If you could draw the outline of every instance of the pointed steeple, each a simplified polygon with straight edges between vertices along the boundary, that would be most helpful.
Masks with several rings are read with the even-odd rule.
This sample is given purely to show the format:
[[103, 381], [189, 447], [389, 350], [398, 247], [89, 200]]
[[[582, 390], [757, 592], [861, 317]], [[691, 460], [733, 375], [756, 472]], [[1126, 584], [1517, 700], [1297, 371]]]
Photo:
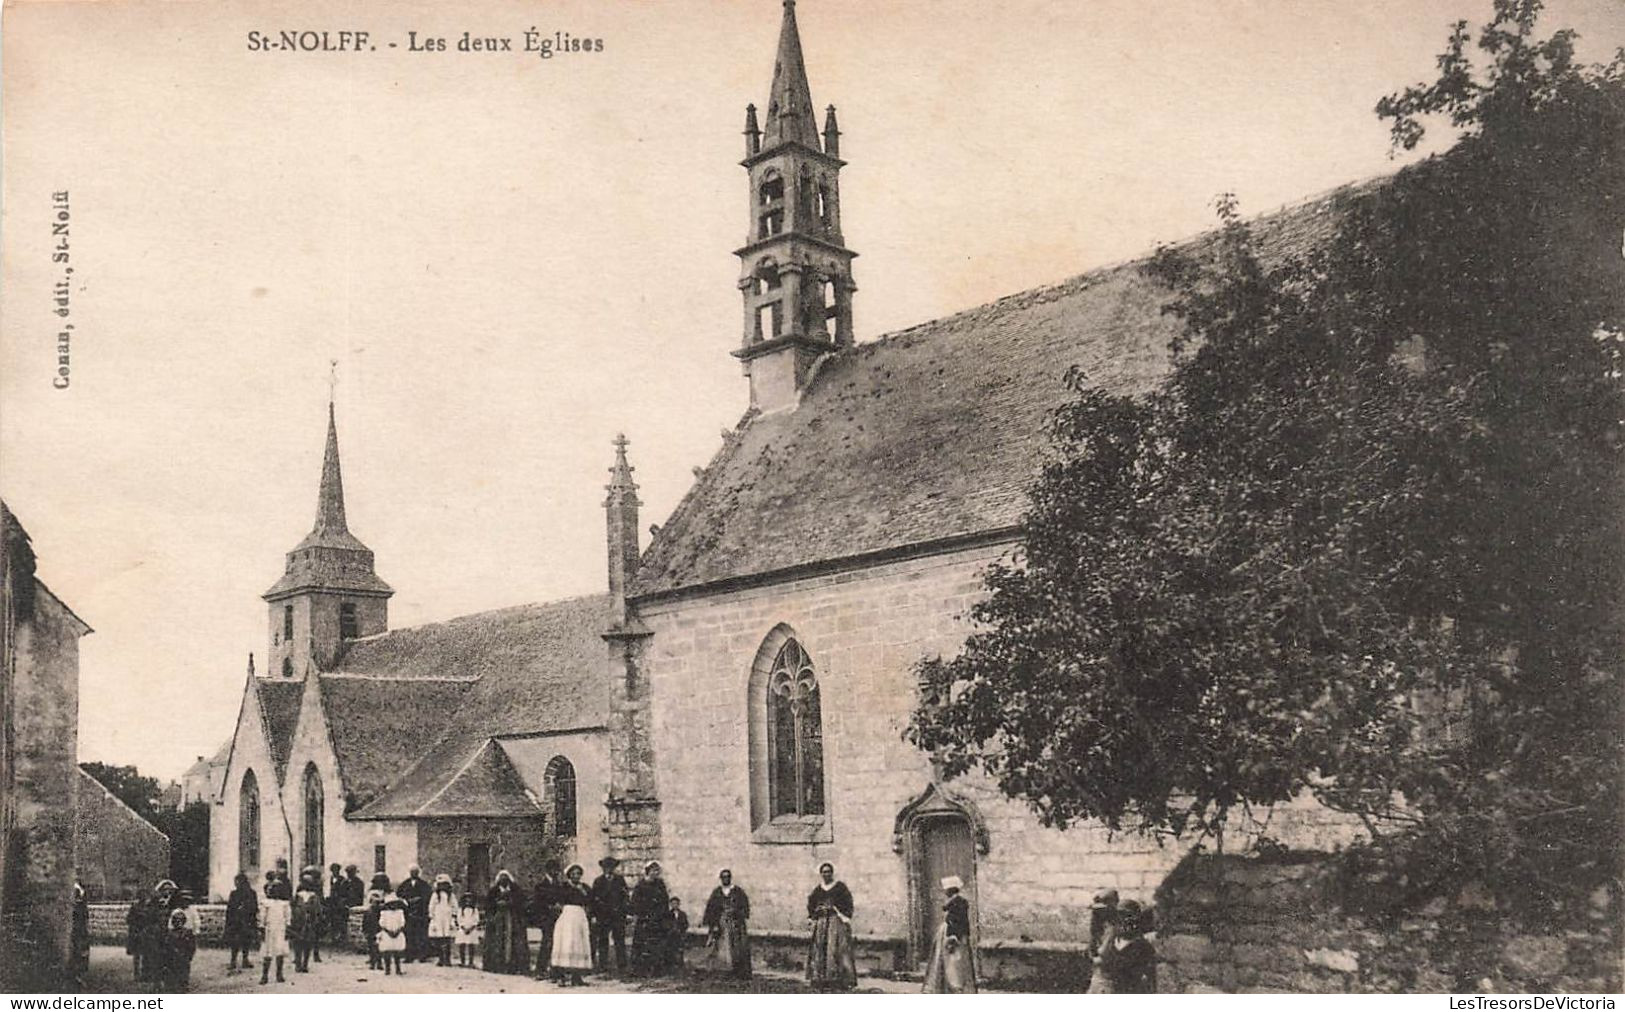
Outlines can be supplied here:
[[315, 526], [312, 533], [317, 535], [334, 534], [348, 534], [334, 409], [334, 404], [330, 400], [327, 436]]
[[375, 573], [374, 553], [348, 530], [333, 402], [330, 397], [324, 457], [315, 522], [309, 533], [287, 554], [284, 575], [262, 596], [271, 606], [271, 646], [265, 670], [267, 678], [278, 672], [288, 676], [311, 668], [330, 669], [344, 640], [380, 633], [387, 628], [387, 601], [394, 591]]
[[786, 142], [797, 142], [819, 151], [818, 129], [803, 58], [795, 14], [795, 0], [784, 0], [784, 12], [766, 118], [764, 148], [769, 149]]

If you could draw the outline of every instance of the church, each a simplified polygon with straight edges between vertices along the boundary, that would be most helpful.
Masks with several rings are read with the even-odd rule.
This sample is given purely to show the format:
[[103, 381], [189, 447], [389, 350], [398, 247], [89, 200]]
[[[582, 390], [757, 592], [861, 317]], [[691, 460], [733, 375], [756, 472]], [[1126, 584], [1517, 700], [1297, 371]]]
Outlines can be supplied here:
[[[748, 383], [749, 410], [648, 545], [640, 544], [637, 490], [624, 439], [617, 440], [605, 506], [608, 580], [604, 595], [488, 612], [414, 629], [388, 629], [390, 589], [347, 524], [336, 429], [330, 413], [315, 525], [266, 594], [269, 646], [262, 671], [250, 671], [215, 813], [211, 891], [222, 894], [239, 868], [254, 874], [284, 856], [295, 866], [367, 858], [363, 870], [449, 872], [478, 891], [501, 866], [528, 882], [548, 855], [591, 863], [603, 853], [636, 865], [658, 857], [677, 894], [703, 898], [725, 866], [752, 897], [751, 931], [765, 941], [804, 939], [807, 895], [820, 863], [829, 860], [856, 897], [854, 934], [866, 964], [905, 968], [923, 962], [940, 915], [940, 878], [964, 879], [978, 946], [989, 956], [1074, 952], [1087, 941], [1090, 898], [1104, 888], [1147, 902], [1188, 848], [1084, 826], [1053, 831], [990, 782], [974, 776], [948, 781], [902, 735], [917, 698], [915, 663], [960, 649], [987, 565], [1016, 551], [1026, 492], [1044, 460], [1044, 421], [1069, 395], [1063, 378], [1072, 365], [1119, 394], [1149, 393], [1167, 373], [1167, 345], [1178, 324], [1160, 312], [1169, 295], [1132, 263], [1106, 268], [891, 334], [857, 340], [853, 260], [840, 210], [841, 134], [833, 106], [816, 112], [791, 0], [786, 0], [767, 106], [746, 108], [743, 160], [751, 229], [738, 250], [742, 318], [735, 350]], [[1268, 257], [1314, 246], [1360, 190], [1340, 191], [1256, 222], [1257, 240]], [[1306, 804], [1274, 812], [1269, 835], [1292, 846], [1329, 847], [1350, 837], [1347, 822]], [[444, 733], [402, 735], [401, 714]]]

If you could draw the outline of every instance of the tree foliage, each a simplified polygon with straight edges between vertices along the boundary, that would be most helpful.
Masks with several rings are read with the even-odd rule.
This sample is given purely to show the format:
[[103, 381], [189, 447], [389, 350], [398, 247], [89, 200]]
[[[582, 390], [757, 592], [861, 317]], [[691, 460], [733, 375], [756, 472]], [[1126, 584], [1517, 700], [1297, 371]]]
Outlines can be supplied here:
[[1609, 66], [1579, 66], [1569, 31], [1537, 38], [1535, 0], [1499, 0], [1477, 37], [1458, 24], [1439, 60], [1439, 78], [1380, 101], [1397, 149], [1411, 149], [1440, 116], [1460, 135], [1449, 153], [1400, 172], [1348, 202], [1331, 240], [1303, 254], [1266, 259], [1228, 197], [1214, 243], [1158, 252], [1145, 269], [1174, 292], [1166, 309], [1184, 321], [1168, 383], [1151, 398], [1120, 398], [1071, 373], [1074, 397], [1052, 420], [1053, 455], [1032, 489], [1019, 560], [990, 570], [976, 631], [958, 657], [921, 664], [922, 700], [908, 733], [952, 774], [980, 768], [1056, 826], [1087, 818], [1121, 829], [1180, 834], [1214, 830], [1237, 812], [1309, 792], [1332, 808], [1358, 814], [1407, 865], [1410, 884], [1423, 892], [1475, 877], [1538, 914], [1600, 884], [1619, 882], [1625, 574], [1621, 351], [1625, 328], [1625, 52]]

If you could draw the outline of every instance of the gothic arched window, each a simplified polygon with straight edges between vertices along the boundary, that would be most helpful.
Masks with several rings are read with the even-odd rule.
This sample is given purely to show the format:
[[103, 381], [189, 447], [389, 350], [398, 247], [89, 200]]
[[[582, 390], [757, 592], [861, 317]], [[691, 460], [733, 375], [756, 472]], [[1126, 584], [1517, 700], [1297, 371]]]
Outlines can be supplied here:
[[244, 775], [241, 782], [239, 804], [239, 870], [252, 876], [258, 872], [260, 861], [260, 829], [261, 819], [259, 790], [254, 772], [250, 769]]
[[577, 833], [577, 817], [576, 774], [572, 763], [565, 757], [561, 755], [551, 758], [544, 773], [544, 786], [551, 801], [553, 833], [559, 837], [574, 837]]
[[304, 845], [303, 864], [321, 867], [324, 862], [323, 846], [324, 806], [323, 792], [319, 773], [314, 763], [309, 763], [305, 769], [303, 780]]
[[282, 673], [283, 677], [292, 677], [294, 672], [292, 659], [285, 657], [282, 662]]
[[797, 640], [789, 639], [781, 647], [768, 674], [766, 698], [767, 713], [769, 810], [770, 817], [822, 815], [825, 811], [820, 693], [817, 675], [810, 658]]

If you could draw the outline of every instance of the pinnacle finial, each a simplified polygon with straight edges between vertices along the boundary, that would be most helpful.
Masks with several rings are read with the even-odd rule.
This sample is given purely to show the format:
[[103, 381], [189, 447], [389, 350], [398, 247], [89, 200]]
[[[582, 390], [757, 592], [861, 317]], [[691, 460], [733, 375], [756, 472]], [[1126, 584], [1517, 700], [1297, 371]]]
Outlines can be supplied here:
[[638, 487], [631, 476], [634, 469], [629, 463], [627, 453], [629, 441], [623, 433], [618, 433], [613, 441], [615, 449], [615, 460], [610, 470], [612, 481], [606, 488], [613, 495], [634, 492]]

